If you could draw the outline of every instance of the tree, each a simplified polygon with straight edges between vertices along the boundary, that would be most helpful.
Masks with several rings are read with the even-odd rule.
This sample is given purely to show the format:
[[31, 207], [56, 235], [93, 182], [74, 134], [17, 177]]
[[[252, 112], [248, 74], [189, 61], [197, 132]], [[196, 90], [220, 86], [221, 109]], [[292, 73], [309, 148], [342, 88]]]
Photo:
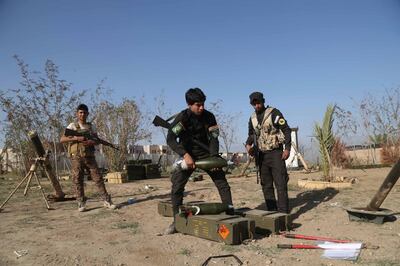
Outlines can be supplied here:
[[95, 117], [94, 121], [96, 125], [99, 136], [110, 142], [118, 145], [120, 149], [119, 151], [108, 148], [103, 149], [109, 168], [114, 171], [121, 171], [128, 155], [128, 145], [133, 145], [139, 141], [151, 138], [151, 133], [143, 124], [144, 117], [140, 111], [138, 106], [134, 100], [123, 99], [121, 103], [117, 105], [108, 101], [104, 101], [94, 107], [93, 111]]
[[370, 142], [373, 143], [380, 142], [380, 144], [393, 144], [399, 139], [400, 135], [400, 88], [395, 88], [391, 89], [386, 89], [380, 99], [368, 93], [357, 105], [361, 118], [361, 122], [368, 136]]
[[[400, 137], [400, 88], [393, 88], [387, 89], [382, 94], [378, 96], [368, 93], [359, 101], [354, 101], [355, 105], [355, 110], [354, 114], [341, 108], [336, 108], [342, 112], [335, 112], [338, 114], [339, 128], [341, 124], [344, 132], [350, 132], [365, 137], [365, 143], [369, 145], [374, 149], [379, 146], [383, 148], [384, 162], [396, 162], [399, 157], [395, 154], [400, 154], [400, 144], [398, 140]], [[375, 161], [375, 152], [372, 157]]]
[[[159, 115], [163, 117], [161, 118], [167, 119], [172, 116], [172, 112], [170, 108], [167, 108], [167, 106], [165, 102], [165, 97], [164, 90], [162, 90], [162, 91], [158, 96], [154, 98], [156, 113], [152, 112], [152, 115]], [[160, 127], [159, 128], [160, 130], [163, 135], [165, 140], [167, 139], [167, 135], [168, 131], [167, 129]]]
[[331, 157], [333, 147], [335, 142], [335, 138], [333, 132], [334, 112], [336, 107], [335, 105], [328, 105], [323, 119], [322, 126], [315, 122], [314, 130], [316, 138], [319, 143], [319, 149], [321, 157], [321, 166], [323, 170], [324, 178], [329, 181], [332, 176], [331, 173], [332, 166]]
[[0, 91], [0, 106], [2, 111], [6, 114], [6, 118], [2, 123], [6, 142], [8, 143], [9, 147], [18, 152], [25, 162], [26, 162], [35, 155], [34, 151], [30, 148], [30, 144], [26, 133], [31, 130], [35, 130], [40, 136], [46, 148], [50, 148], [52, 143], [58, 141], [62, 133], [65, 124], [70, 121], [76, 107], [80, 102], [81, 98], [86, 95], [87, 90], [73, 90], [72, 84], [60, 78], [58, 66], [51, 60], [46, 60], [43, 75], [39, 72], [31, 72], [28, 65], [22, 59], [15, 55], [14, 57], [20, 70], [22, 80], [19, 88], [6, 90], [7, 92]]
[[218, 100], [215, 102], [211, 102], [208, 109], [213, 112], [216, 117], [217, 123], [219, 125], [220, 135], [222, 142], [220, 142], [220, 146], [224, 149], [227, 154], [231, 151], [232, 144], [237, 140], [237, 135], [238, 131], [237, 130], [236, 123], [241, 113], [225, 113], [221, 110], [221, 106], [223, 102], [222, 100]]

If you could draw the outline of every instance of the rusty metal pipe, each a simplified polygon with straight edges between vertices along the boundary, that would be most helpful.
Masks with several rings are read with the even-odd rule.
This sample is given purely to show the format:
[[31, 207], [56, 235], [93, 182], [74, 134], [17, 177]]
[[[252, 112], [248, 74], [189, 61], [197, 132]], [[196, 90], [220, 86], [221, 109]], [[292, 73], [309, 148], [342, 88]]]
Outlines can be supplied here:
[[400, 159], [392, 168], [391, 170], [383, 182], [381, 186], [366, 208], [366, 210], [373, 211], [378, 211], [381, 205], [395, 184], [399, 178], [400, 176]]

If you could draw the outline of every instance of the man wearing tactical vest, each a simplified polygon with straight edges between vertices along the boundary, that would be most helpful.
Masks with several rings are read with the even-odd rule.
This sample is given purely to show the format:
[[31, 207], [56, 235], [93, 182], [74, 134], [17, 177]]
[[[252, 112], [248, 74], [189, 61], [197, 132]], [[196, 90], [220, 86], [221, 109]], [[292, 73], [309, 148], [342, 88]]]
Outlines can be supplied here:
[[[288, 195], [287, 188], [288, 176], [285, 161], [289, 157], [291, 146], [291, 130], [281, 112], [277, 109], [269, 106], [265, 107], [265, 100], [261, 92], [254, 92], [249, 95], [251, 105], [252, 105], [255, 111], [250, 117], [248, 125], [248, 137], [246, 143], [246, 149], [251, 156], [255, 156], [260, 172], [260, 178], [267, 209], [270, 211], [278, 211], [284, 213], [289, 213]], [[276, 201], [274, 189], [274, 184], [276, 189], [278, 201]]]
[[[103, 177], [100, 175], [97, 163], [95, 159], [95, 145], [99, 144], [93, 140], [89, 140], [81, 136], [66, 136], [62, 135], [60, 142], [63, 143], [67, 143], [68, 149], [68, 154], [71, 160], [72, 168], [72, 179], [74, 186], [75, 184], [76, 197], [78, 204], [78, 209], [81, 213], [86, 210], [86, 198], [84, 194], [84, 168], [88, 168], [92, 179], [95, 183], [100, 194], [104, 202], [104, 207], [111, 209], [116, 209], [116, 205], [113, 204], [109, 195], [106, 190]], [[67, 128], [80, 132], [88, 132], [91, 134], [96, 135], [96, 129], [94, 125], [86, 121], [89, 114], [88, 107], [84, 104], [80, 104], [77, 108], [77, 121], [73, 123], [69, 124]]]
[[[179, 207], [183, 202], [184, 188], [195, 168], [195, 162], [196, 160], [218, 155], [219, 149], [219, 140], [218, 142], [219, 129], [214, 114], [204, 109], [204, 103], [206, 99], [205, 94], [198, 88], [191, 88], [186, 92], [185, 97], [188, 107], [177, 115], [172, 123], [167, 136], [167, 143], [172, 150], [182, 157], [187, 167], [175, 169], [171, 179], [172, 183], [171, 196], [174, 215], [178, 213]], [[232, 198], [230, 188], [225, 176], [225, 172], [221, 169], [214, 169], [211, 171], [207, 171], [217, 188], [222, 202], [232, 206]], [[174, 221], [166, 230], [164, 234], [172, 234], [176, 232]]]

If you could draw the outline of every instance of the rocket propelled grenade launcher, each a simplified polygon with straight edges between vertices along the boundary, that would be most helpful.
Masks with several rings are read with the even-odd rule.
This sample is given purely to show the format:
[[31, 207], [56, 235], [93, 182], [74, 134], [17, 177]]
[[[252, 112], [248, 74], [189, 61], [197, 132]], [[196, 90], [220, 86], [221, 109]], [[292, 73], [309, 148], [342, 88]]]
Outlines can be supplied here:
[[106, 141], [94, 135], [87, 132], [81, 132], [66, 128], [64, 134], [66, 136], [79, 136], [84, 137], [88, 140], [92, 140], [98, 143], [103, 145], [108, 146], [114, 149], [119, 150], [119, 148], [113, 144]]

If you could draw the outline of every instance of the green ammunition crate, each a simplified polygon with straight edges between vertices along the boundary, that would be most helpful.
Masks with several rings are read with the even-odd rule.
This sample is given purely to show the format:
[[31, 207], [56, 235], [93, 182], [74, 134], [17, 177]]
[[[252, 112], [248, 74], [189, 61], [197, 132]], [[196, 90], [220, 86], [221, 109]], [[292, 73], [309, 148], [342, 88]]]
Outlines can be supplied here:
[[[165, 200], [167, 201], [159, 201], [158, 204], [158, 214], [160, 214], [162, 216], [169, 217], [173, 217], [173, 215], [172, 202], [169, 200]], [[190, 201], [185, 204], [197, 204], [205, 202], [203, 201]]]
[[143, 159], [139, 160], [130, 160], [129, 159], [128, 164], [134, 164], [138, 165], [151, 164], [152, 162], [152, 160], [150, 159]]
[[185, 217], [183, 217], [178, 214], [175, 219], [175, 227], [178, 232], [210, 240], [224, 243], [230, 245], [234, 245], [241, 244], [244, 240], [253, 238], [255, 230], [255, 225], [254, 221], [247, 218], [236, 215], [228, 215], [224, 214], [212, 215], [196, 215]]
[[268, 211], [253, 209], [245, 208], [235, 210], [235, 214], [238, 214], [255, 221], [255, 232], [259, 234], [266, 234], [266, 235], [279, 233], [281, 231], [287, 231], [290, 227], [290, 215], [283, 213], [279, 213], [275, 211]]
[[145, 169], [145, 176], [147, 179], [156, 178], [161, 178], [161, 176], [158, 164], [153, 164], [149, 163], [151, 164], [145, 164], [143, 165]]
[[134, 180], [139, 180], [144, 179], [146, 178], [146, 174], [145, 169], [143, 165], [133, 164], [129, 164], [126, 166], [127, 172], [127, 177], [129, 181]]

